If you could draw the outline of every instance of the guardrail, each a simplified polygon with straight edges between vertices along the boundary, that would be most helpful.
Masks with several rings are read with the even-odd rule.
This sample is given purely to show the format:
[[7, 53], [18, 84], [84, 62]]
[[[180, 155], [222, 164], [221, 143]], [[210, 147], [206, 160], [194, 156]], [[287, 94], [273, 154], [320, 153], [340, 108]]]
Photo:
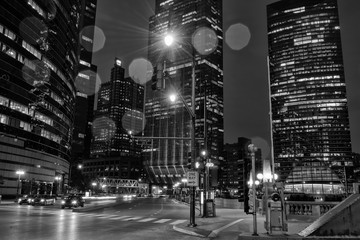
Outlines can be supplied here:
[[286, 201], [285, 203], [286, 215], [305, 215], [320, 216], [322, 215], [338, 204], [340, 203], [338, 202], [317, 202], [297, 201]]

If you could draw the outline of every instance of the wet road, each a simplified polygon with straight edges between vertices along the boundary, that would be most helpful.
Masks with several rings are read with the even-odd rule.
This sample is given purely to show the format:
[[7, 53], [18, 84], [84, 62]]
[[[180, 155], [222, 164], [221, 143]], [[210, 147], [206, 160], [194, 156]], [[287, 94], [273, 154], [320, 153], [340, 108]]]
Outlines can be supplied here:
[[65, 239], [72, 240], [81, 240], [102, 239], [106, 240], [119, 239], [123, 240], [128, 239], [134, 240], [141, 239], [198, 239], [198, 238], [182, 234], [173, 230], [173, 225], [188, 221], [189, 215], [189, 208], [184, 205], [175, 203], [171, 199], [161, 198], [140, 198], [129, 200], [119, 200], [115, 206], [96, 210], [90, 210], [89, 205], [82, 209], [78, 209], [80, 212], [74, 212], [70, 209], [60, 209], [59, 205], [52, 206], [4, 205], [0, 205], [0, 239], [5, 240], [16, 240], [20, 239], [33, 240], [47, 240], [52, 239], [61, 240]]

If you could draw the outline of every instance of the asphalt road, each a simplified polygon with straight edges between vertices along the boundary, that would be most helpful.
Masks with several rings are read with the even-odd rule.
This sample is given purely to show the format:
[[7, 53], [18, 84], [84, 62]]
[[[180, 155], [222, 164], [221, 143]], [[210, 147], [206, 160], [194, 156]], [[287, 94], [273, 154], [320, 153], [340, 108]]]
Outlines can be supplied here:
[[96, 210], [82, 209], [87, 211], [74, 212], [70, 209], [60, 209], [60, 205], [50, 206], [6, 205], [0, 206], [0, 240], [16, 240], [20, 239], [33, 240], [50, 240], [54, 239], [59, 240], [83, 240], [102, 239], [106, 240], [119, 239], [123, 240], [163, 239], [199, 239], [196, 237], [188, 236], [173, 230], [173, 225], [188, 221], [189, 215], [189, 207], [185, 205], [179, 204], [170, 199], [164, 198], [137, 198], [130, 200], [123, 200], [117, 201], [117, 204], [110, 207]]

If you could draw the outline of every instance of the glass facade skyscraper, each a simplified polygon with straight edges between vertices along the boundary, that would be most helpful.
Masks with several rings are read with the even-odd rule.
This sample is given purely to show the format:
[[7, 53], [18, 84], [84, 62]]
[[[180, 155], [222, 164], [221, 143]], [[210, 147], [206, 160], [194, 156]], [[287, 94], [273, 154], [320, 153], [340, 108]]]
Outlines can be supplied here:
[[[0, 2], [0, 74], [1, 78], [0, 91], [0, 174], [4, 180], [5, 184], [0, 186], [0, 190], [3, 195], [16, 195], [18, 183], [20, 186], [19, 193], [50, 193], [55, 191], [53, 184], [56, 176], [62, 176], [63, 181], [68, 174], [71, 151], [71, 142], [74, 114], [75, 95], [76, 91], [74, 83], [78, 68], [78, 55], [81, 8], [81, 1], [43, 1], [37, 0], [15, 1], [5, 0]], [[20, 178], [16, 173], [19, 169], [25, 172]]]
[[[173, 138], [191, 138], [191, 119], [181, 99], [172, 104], [168, 99], [170, 93], [176, 92], [182, 95], [187, 105], [191, 107], [192, 60], [194, 56], [196, 89], [195, 93], [196, 119], [196, 136], [197, 140], [196, 149], [196, 155], [199, 156], [199, 149], [207, 149], [210, 159], [217, 159], [221, 155], [223, 147], [223, 62], [222, 1], [208, 0], [155, 0], [155, 14], [150, 18], [149, 31], [149, 59], [153, 66], [163, 65], [169, 77], [166, 78], [164, 90], [152, 91], [151, 82], [146, 85], [145, 109], [146, 121], [144, 136], [156, 138], [150, 140], [144, 152], [144, 166], [152, 183], [169, 185], [181, 180], [187, 170], [191, 144], [189, 140]], [[205, 36], [209, 31], [213, 32], [212, 38], [218, 45], [210, 52], [203, 52], [196, 49], [196, 36]], [[169, 33], [174, 33], [176, 44], [166, 47], [164, 43], [164, 37]], [[206, 136], [206, 140], [201, 140]]]
[[351, 174], [353, 163], [351, 157], [351, 143], [345, 81], [337, 0], [282, 0], [267, 6], [270, 85], [275, 171], [280, 175], [280, 181], [285, 182], [286, 191], [313, 194], [342, 194], [351, 180]]

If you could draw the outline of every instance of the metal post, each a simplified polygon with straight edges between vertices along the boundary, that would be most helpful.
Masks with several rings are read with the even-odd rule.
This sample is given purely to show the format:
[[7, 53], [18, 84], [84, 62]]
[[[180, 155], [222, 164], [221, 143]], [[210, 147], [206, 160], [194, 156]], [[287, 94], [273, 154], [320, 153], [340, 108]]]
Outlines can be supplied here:
[[18, 174], [18, 178], [17, 191], [17, 199], [19, 199], [19, 190], [20, 178], [20, 174]]
[[253, 201], [253, 234], [251, 235], [256, 236], [257, 236], [257, 228], [256, 209], [256, 196], [255, 175], [255, 153], [257, 150], [257, 146], [256, 148], [254, 144], [250, 144], [248, 147], [248, 148], [251, 153], [252, 163], [252, 183]]
[[[192, 126], [191, 137], [191, 159], [192, 157], [191, 166], [191, 170], [195, 170], [196, 147], [195, 144], [195, 119], [196, 121], [195, 112], [195, 53], [193, 48], [192, 57], [192, 88], [191, 103], [192, 111], [191, 122]], [[195, 187], [192, 187], [191, 191], [190, 212], [190, 226], [194, 227], [196, 226], [195, 219]]]

